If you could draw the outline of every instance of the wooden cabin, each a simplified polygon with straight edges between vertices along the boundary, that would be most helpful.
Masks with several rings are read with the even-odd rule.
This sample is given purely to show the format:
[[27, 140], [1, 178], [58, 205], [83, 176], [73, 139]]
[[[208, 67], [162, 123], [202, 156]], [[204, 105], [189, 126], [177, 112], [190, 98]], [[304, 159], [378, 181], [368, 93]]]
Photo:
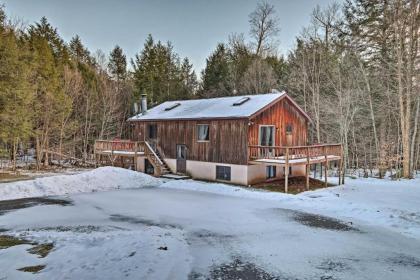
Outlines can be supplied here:
[[308, 181], [310, 164], [323, 163], [326, 167], [330, 161], [342, 162], [341, 144], [308, 146], [308, 127], [311, 121], [308, 115], [284, 91], [265, 94], [165, 102], [148, 110], [145, 96], [142, 96], [142, 112], [128, 120], [132, 126], [132, 138], [126, 141], [97, 141], [94, 149], [99, 162], [106, 156], [117, 163], [131, 162], [134, 169], [158, 176], [168, 174], [184, 174], [196, 179], [226, 182], [243, 185], [250, 185], [280, 178], [285, 178], [287, 192], [287, 178], [291, 176], [306, 176]]

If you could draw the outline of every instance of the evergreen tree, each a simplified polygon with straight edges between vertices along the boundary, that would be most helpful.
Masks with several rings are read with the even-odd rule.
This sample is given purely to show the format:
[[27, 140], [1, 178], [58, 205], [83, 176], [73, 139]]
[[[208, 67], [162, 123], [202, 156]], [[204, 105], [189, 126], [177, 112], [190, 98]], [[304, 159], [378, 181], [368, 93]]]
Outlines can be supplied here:
[[35, 90], [34, 117], [34, 128], [36, 140], [37, 160], [38, 168], [42, 160], [44, 160], [44, 165], [49, 165], [49, 160], [47, 151], [49, 150], [51, 141], [58, 131], [59, 121], [56, 116], [66, 108], [66, 97], [63, 90], [61, 66], [57, 61], [54, 54], [54, 50], [49, 43], [47, 34], [40, 32], [31, 32], [28, 37], [32, 55], [32, 86]]
[[46, 17], [42, 17], [40, 21], [34, 24], [29, 26], [28, 31], [28, 37], [35, 37], [44, 38], [48, 43], [51, 49], [58, 64], [64, 65], [64, 64], [68, 63], [69, 57], [68, 50], [63, 40], [59, 35], [57, 29], [52, 26], [48, 21]]
[[228, 52], [225, 45], [221, 43], [217, 45], [216, 49], [206, 60], [206, 66], [202, 73], [202, 88], [200, 94], [201, 96], [208, 97], [228, 96], [234, 94], [233, 89], [231, 72]]
[[90, 53], [84, 46], [79, 36], [77, 35], [71, 39], [69, 45], [70, 54], [76, 59], [76, 61], [85, 63], [90, 65], [94, 65], [94, 61], [90, 54]]
[[[172, 100], [180, 98], [185, 98], [193, 95], [194, 87], [191, 83], [193, 75], [190, 68], [189, 61], [186, 62], [183, 69], [178, 55], [173, 50], [172, 44], [168, 43], [164, 45], [159, 40], [156, 44], [150, 34], [145, 42], [143, 50], [138, 54], [132, 62], [134, 70], [133, 76], [134, 80], [134, 97], [138, 99], [141, 94], [147, 94], [150, 104], [157, 104], [168, 100]], [[186, 88], [185, 83], [185, 71], [189, 71], [187, 79], [189, 84]]]
[[124, 54], [122, 49], [117, 45], [113, 49], [110, 54], [108, 66], [111, 75], [117, 82], [125, 80], [127, 73], [127, 64], [126, 57]]
[[[29, 84], [29, 67], [26, 60], [27, 52], [25, 44], [18, 39], [12, 30], [7, 31], [0, 29], [0, 103], [0, 140], [9, 144], [11, 148], [11, 156], [14, 170], [16, 167], [16, 160], [19, 144], [26, 142], [32, 133], [31, 121], [32, 123], [32, 115], [28, 111], [33, 101], [33, 96]], [[2, 17], [2, 10], [0, 7], [0, 17]]]
[[188, 58], [184, 58], [183, 62], [182, 62], [180, 70], [180, 74], [181, 84], [183, 88], [180, 91], [180, 93], [177, 99], [187, 99], [192, 98], [196, 91], [198, 86], [198, 83], [196, 75], [194, 69], [193, 71], [193, 66], [190, 62]]

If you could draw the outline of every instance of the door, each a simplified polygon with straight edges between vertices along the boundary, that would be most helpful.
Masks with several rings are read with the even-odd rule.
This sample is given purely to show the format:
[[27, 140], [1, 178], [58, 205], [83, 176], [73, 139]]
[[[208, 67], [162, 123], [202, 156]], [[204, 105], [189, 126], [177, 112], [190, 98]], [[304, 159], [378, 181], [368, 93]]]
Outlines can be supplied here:
[[176, 165], [177, 173], [181, 173], [185, 174], [186, 172], [187, 151], [186, 145], [177, 145], [176, 148], [176, 154], [177, 156], [176, 161]]
[[[275, 144], [275, 126], [271, 125], [261, 125], [259, 128], [259, 145], [262, 146], [274, 146]], [[274, 149], [266, 148], [261, 148], [260, 151], [260, 155], [266, 157], [272, 156], [273, 150]]]
[[157, 132], [158, 134], [157, 124], [152, 123], [147, 125], [147, 135], [146, 140], [150, 145], [153, 150], [156, 151], [157, 141]]
[[154, 168], [153, 166], [148, 159], [145, 159], [144, 163], [145, 167], [145, 173], [150, 175], [154, 175]]

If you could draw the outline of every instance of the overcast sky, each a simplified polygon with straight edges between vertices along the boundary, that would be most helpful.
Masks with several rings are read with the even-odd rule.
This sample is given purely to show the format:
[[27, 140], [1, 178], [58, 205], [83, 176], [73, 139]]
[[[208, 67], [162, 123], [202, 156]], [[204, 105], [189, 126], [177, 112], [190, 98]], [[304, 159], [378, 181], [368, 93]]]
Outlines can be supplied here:
[[[226, 42], [229, 34], [234, 33], [244, 33], [247, 37], [249, 32], [248, 16], [255, 8], [257, 0], [139, 0], [73, 0], [69, 1], [55, 0], [0, 0], [6, 7], [7, 14], [11, 17], [23, 19], [25, 23], [29, 24], [39, 20], [42, 16], [46, 16], [52, 25], [56, 27], [63, 38], [67, 41], [76, 34], [80, 36], [83, 42], [92, 52], [101, 48], [107, 55], [116, 44], [122, 47], [128, 58], [133, 57], [142, 47], [147, 34], [151, 33], [156, 40], [169, 41], [173, 43], [175, 51], [183, 57], [188, 56], [194, 65], [196, 70], [201, 70], [205, 65], [205, 59], [215, 47], [218, 42]], [[285, 55], [292, 48], [295, 42], [295, 38], [309, 22], [311, 11], [317, 5], [325, 7], [334, 0], [271, 0], [276, 8], [280, 23], [279, 45], [279, 51]]]

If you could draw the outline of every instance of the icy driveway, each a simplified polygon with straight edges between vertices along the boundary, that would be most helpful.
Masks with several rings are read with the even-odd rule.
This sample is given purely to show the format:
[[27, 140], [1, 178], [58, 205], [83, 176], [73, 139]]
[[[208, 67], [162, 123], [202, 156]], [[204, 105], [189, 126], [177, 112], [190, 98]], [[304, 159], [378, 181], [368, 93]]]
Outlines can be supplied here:
[[[0, 216], [0, 228], [7, 229], [7, 234], [19, 235], [39, 242], [54, 242], [55, 248], [46, 258], [39, 258], [26, 252], [30, 245], [21, 245], [0, 250], [0, 279], [312, 279], [420, 279], [420, 244], [418, 239], [410, 238], [383, 228], [337, 220], [289, 209], [287, 202], [243, 198], [193, 191], [153, 188], [96, 193], [73, 195], [66, 198], [73, 202], [69, 205], [43, 205], [7, 212]], [[42, 265], [47, 267], [38, 274], [16, 271], [20, 267]]]

